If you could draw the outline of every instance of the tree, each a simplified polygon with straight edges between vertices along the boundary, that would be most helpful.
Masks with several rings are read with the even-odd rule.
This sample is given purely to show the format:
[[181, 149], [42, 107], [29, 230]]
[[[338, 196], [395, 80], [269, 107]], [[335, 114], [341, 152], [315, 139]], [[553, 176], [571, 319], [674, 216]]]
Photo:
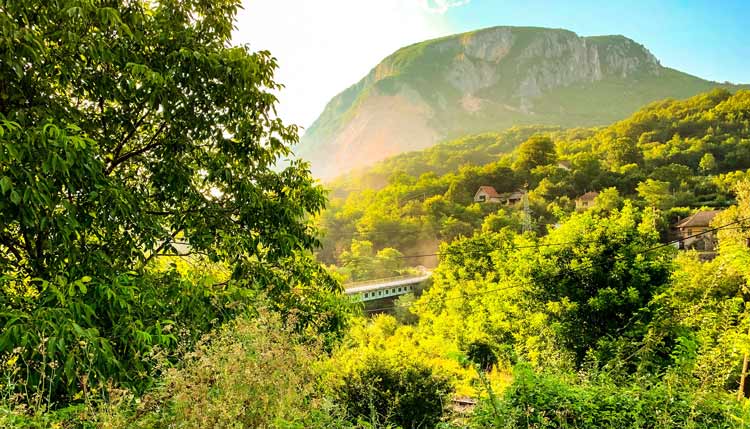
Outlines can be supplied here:
[[699, 167], [704, 174], [709, 174], [715, 171], [717, 167], [717, 163], [715, 158], [712, 153], [705, 153], [700, 160]]
[[399, 251], [393, 248], [384, 248], [377, 252], [376, 257], [376, 262], [378, 266], [379, 275], [386, 277], [398, 275], [399, 271], [404, 267], [404, 261], [403, 254]]
[[372, 242], [364, 240], [352, 240], [350, 248], [350, 251], [345, 251], [341, 253], [340, 258], [341, 264], [350, 279], [356, 281], [375, 277], [375, 265]]
[[649, 177], [655, 180], [669, 182], [671, 191], [677, 190], [693, 176], [693, 174], [690, 168], [684, 165], [672, 163], [668, 165], [656, 168]]
[[601, 190], [595, 199], [595, 207], [599, 210], [610, 212], [621, 207], [622, 203], [622, 199], [619, 194], [616, 188], [612, 187]]
[[419, 319], [417, 315], [411, 312], [410, 306], [411, 308], [416, 301], [414, 293], [408, 293], [398, 297], [394, 304], [394, 317], [402, 324], [410, 324], [412, 325], [417, 323]]
[[443, 219], [440, 226], [440, 236], [446, 241], [451, 241], [456, 238], [462, 236], [470, 236], [473, 232], [474, 229], [472, 225], [464, 221], [457, 219], [452, 216]]
[[[8, 0], [0, 10], [0, 260], [1, 316], [0, 353], [22, 347], [25, 360], [56, 361], [60, 368], [51, 379], [38, 372], [30, 375], [29, 383], [49, 382], [50, 397], [77, 390], [80, 377], [87, 375], [90, 384], [110, 379], [136, 381], [145, 372], [142, 357], [154, 344], [169, 345], [176, 339], [162, 329], [176, 321], [190, 325], [180, 314], [154, 314], [152, 308], [167, 309], [183, 300], [177, 275], [153, 272], [153, 262], [164, 255], [176, 254], [175, 242], [189, 243], [189, 253], [227, 266], [225, 279], [207, 287], [206, 295], [237, 287], [261, 291], [281, 303], [296, 283], [275, 281], [283, 277], [316, 284], [330, 292], [338, 290], [337, 283], [326, 280], [309, 264], [295, 263], [318, 243], [308, 217], [322, 209], [326, 198], [304, 164], [296, 161], [281, 170], [272, 168], [298, 139], [296, 126], [286, 126], [275, 116], [273, 91], [281, 87], [272, 79], [277, 61], [266, 51], [251, 53], [247, 47], [230, 47], [234, 17], [240, 4], [238, 0], [84, 2], [74, 1]], [[233, 312], [217, 309], [221, 318]]]
[[619, 138], [607, 140], [603, 146], [607, 152], [605, 152], [608, 162], [614, 167], [620, 167], [629, 164], [642, 164], [643, 157], [637, 145], [637, 142], [631, 138], [627, 137], [619, 137]]
[[496, 213], [492, 213], [485, 217], [482, 224], [482, 232], [486, 233], [491, 232], [498, 232], [504, 228], [509, 227], [514, 230], [520, 230], [520, 223], [516, 216], [513, 216], [502, 209], [499, 209]]
[[674, 198], [670, 191], [670, 186], [669, 182], [660, 181], [651, 179], [647, 179], [646, 181], [638, 184], [637, 189], [638, 195], [645, 200], [648, 205], [652, 207], [664, 210], [671, 208], [674, 204]]
[[524, 142], [518, 149], [518, 153], [517, 158], [513, 165], [513, 169], [517, 171], [529, 172], [536, 167], [551, 164], [556, 161], [555, 145], [549, 137], [541, 135], [534, 135]]
[[657, 244], [660, 236], [646, 216], [627, 202], [623, 208], [604, 217], [589, 211], [575, 215], [558, 228], [552, 231], [545, 241], [565, 245], [544, 247], [539, 250], [540, 255], [529, 271], [535, 286], [532, 293], [533, 300], [542, 304], [563, 344], [574, 353], [579, 365], [589, 350], [598, 351], [606, 356], [606, 343], [611, 338], [628, 335], [628, 331], [624, 329], [650, 300], [654, 293], [668, 281], [670, 272], [669, 248], [650, 252], [643, 252]]

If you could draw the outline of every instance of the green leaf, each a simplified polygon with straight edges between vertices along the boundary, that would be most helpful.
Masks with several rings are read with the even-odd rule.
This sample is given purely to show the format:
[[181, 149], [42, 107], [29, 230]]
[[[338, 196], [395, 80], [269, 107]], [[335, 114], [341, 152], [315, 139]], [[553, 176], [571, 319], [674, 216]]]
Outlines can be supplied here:
[[13, 204], [17, 205], [20, 204], [21, 200], [21, 195], [15, 190], [14, 189], [11, 193], [10, 198], [13, 203]]
[[0, 191], [4, 194], [8, 192], [12, 187], [12, 182], [10, 178], [6, 176], [3, 176], [0, 180]]

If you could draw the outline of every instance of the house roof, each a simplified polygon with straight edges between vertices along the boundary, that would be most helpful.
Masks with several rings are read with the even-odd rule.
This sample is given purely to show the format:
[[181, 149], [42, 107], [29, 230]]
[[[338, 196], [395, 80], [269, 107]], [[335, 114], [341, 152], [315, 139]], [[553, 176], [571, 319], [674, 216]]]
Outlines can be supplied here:
[[558, 167], [559, 167], [570, 170], [572, 167], [572, 162], [569, 160], [562, 160], [558, 162]]
[[475, 195], [481, 193], [479, 192], [484, 192], [488, 197], [495, 198], [499, 198], [501, 197], [494, 187], [490, 186], [480, 186], [478, 190]]
[[524, 195], [524, 192], [522, 191], [515, 191], [507, 195], [507, 198], [510, 199], [522, 199]]
[[676, 226], [677, 228], [696, 227], [705, 227], [709, 226], [714, 217], [722, 210], [707, 210], [705, 211], [700, 211], [688, 217], [680, 222]]
[[599, 194], [598, 192], [592, 191], [593, 192], [588, 192], [578, 197], [577, 200], [588, 201], [593, 201]]

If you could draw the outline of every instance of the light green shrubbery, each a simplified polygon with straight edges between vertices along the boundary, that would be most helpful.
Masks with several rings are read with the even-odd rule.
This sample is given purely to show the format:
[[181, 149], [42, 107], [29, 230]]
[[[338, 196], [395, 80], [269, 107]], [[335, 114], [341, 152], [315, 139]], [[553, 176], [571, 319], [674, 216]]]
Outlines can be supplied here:
[[0, 427], [27, 427], [134, 428], [151, 429], [171, 427], [188, 428], [213, 428], [222, 427], [253, 428], [322, 428], [351, 427], [336, 416], [343, 415], [336, 406], [318, 393], [324, 390], [318, 384], [318, 363], [325, 355], [322, 349], [322, 340], [316, 343], [295, 333], [293, 321], [282, 321], [276, 313], [261, 311], [256, 317], [244, 316], [203, 337], [194, 349], [185, 355], [178, 367], [165, 367], [155, 387], [141, 397], [128, 390], [110, 389], [107, 396], [100, 395], [82, 404], [51, 412], [36, 413], [25, 408], [0, 408]]
[[519, 365], [514, 373], [515, 381], [504, 393], [501, 398], [491, 398], [484, 401], [477, 410], [473, 428], [604, 428], [744, 428], [750, 426], [750, 409], [727, 394], [719, 393], [706, 393], [685, 388], [681, 383], [671, 383], [666, 379], [619, 385], [601, 382], [594, 383], [582, 382], [574, 375], [557, 375], [537, 374], [527, 365]]

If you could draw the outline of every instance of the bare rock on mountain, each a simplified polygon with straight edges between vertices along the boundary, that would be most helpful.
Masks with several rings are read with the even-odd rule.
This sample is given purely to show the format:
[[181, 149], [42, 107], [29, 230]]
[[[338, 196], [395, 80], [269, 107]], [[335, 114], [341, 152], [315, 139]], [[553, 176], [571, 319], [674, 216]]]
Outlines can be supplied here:
[[669, 97], [684, 98], [720, 85], [665, 67], [643, 46], [623, 36], [581, 37], [567, 30], [520, 27], [495, 27], [415, 44], [401, 49], [385, 59], [360, 81], [332, 99], [321, 115], [306, 132], [297, 150], [298, 156], [312, 161], [313, 173], [324, 180], [405, 151], [422, 149], [445, 139], [517, 125], [532, 124], [571, 126], [590, 126], [610, 123], [623, 118], [648, 102]]

